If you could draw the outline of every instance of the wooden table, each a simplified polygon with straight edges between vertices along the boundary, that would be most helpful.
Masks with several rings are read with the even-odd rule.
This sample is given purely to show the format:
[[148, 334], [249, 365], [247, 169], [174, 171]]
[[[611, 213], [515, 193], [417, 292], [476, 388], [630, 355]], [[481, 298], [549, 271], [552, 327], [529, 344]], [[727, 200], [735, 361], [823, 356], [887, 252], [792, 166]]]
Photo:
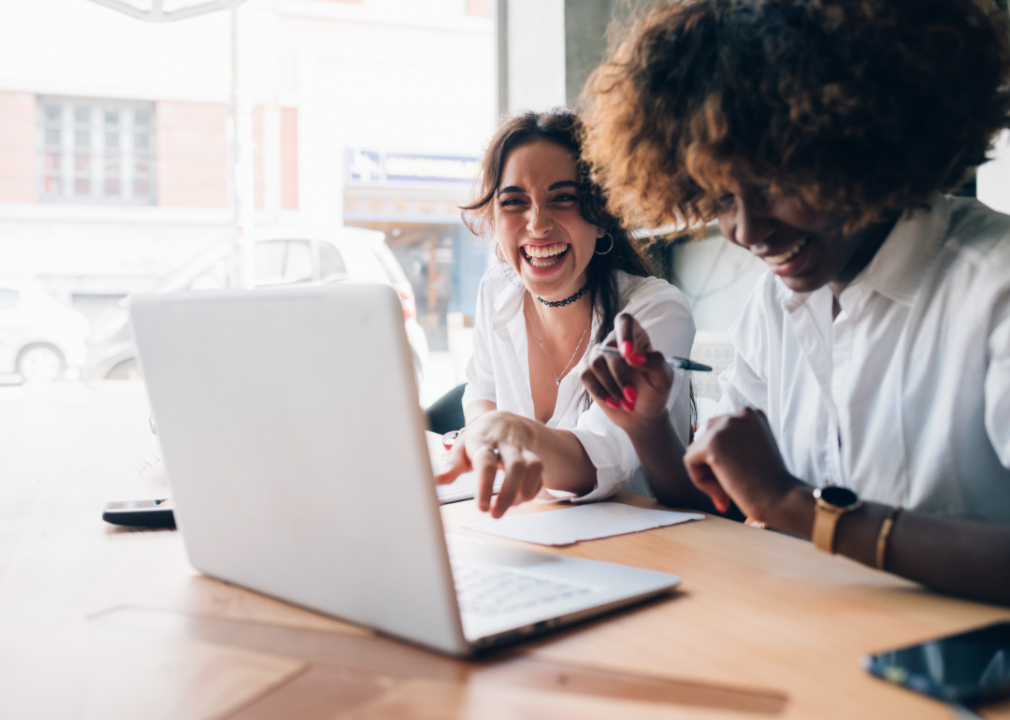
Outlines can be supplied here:
[[[106, 500], [164, 496], [163, 479], [150, 469], [159, 455], [141, 384], [128, 381], [0, 390], [0, 718], [208, 718], [304, 720], [330, 718], [736, 718], [952, 717], [946, 706], [872, 679], [859, 666], [860, 655], [1009, 617], [1010, 609], [945, 598], [841, 558], [824, 557], [805, 542], [717, 519], [576, 545], [557, 552], [672, 572], [684, 579], [679, 593], [524, 644], [471, 663], [446, 658], [197, 574], [187, 564], [180, 535], [173, 531], [123, 531], [102, 523], [99, 513]], [[445, 526], [454, 531], [479, 516], [471, 502], [444, 507]], [[984, 717], [1010, 717], [1010, 702], [983, 710]], [[550, 506], [530, 504], [518, 512], [550, 511]], [[620, 500], [648, 505], [646, 498], [627, 495]]]

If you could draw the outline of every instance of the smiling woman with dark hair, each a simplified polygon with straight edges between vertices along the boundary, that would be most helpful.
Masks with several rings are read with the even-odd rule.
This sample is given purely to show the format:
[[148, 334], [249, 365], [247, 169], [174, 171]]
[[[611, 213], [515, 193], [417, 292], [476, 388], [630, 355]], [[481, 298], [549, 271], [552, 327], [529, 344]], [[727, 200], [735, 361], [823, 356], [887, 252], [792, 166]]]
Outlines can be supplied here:
[[[468, 425], [450, 455], [450, 468], [438, 478], [445, 483], [471, 468], [481, 474], [478, 504], [498, 518], [511, 504], [533, 498], [544, 488], [552, 495], [582, 501], [601, 499], [618, 491], [631, 479], [639, 464], [628, 436], [594, 404], [579, 380], [582, 371], [593, 358], [590, 346], [613, 339], [616, 315], [622, 310], [649, 330], [656, 348], [669, 354], [688, 355], [694, 338], [694, 325], [685, 297], [667, 282], [653, 276], [647, 261], [621, 224], [607, 211], [599, 188], [589, 180], [588, 167], [581, 160], [581, 122], [570, 110], [557, 110], [544, 113], [529, 113], [505, 120], [484, 156], [481, 186], [464, 216], [472, 230], [492, 239], [499, 264], [485, 275], [478, 294], [473, 358], [467, 370], [468, 384], [462, 401]], [[674, 428], [681, 453], [688, 439], [690, 419], [690, 387], [683, 379], [649, 412], [662, 412]], [[601, 400], [611, 409], [635, 410], [637, 399], [632, 388], [618, 397]], [[492, 507], [491, 486], [498, 467], [506, 473], [502, 489]]]
[[[664, 442], [665, 418], [645, 424], [632, 413], [610, 412], [613, 421], [628, 431], [649, 480], [691, 492], [682, 472], [721, 509], [734, 503], [753, 520], [812, 540], [817, 546], [949, 592], [1010, 603], [1010, 219], [971, 199], [944, 196], [982, 162], [995, 134], [1008, 125], [1010, 58], [1006, 17], [990, 0], [686, 0], [653, 10], [589, 82], [586, 153], [616, 215], [631, 223], [697, 225], [715, 220], [727, 239], [763, 260], [768, 267], [731, 332], [736, 359], [721, 377], [724, 416], [713, 420], [684, 456]], [[645, 365], [629, 369], [641, 402], [663, 390], [654, 353]], [[583, 382], [598, 401], [609, 393], [589, 372]]]

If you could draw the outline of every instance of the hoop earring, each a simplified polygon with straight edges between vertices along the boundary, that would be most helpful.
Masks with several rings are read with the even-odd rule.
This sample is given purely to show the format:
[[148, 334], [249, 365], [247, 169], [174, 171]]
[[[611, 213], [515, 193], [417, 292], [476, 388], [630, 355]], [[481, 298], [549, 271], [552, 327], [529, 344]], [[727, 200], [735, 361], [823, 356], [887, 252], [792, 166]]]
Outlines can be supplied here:
[[496, 241], [495, 244], [494, 253], [497, 260], [501, 263], [505, 263], [505, 259], [501, 253], [499, 244]]
[[605, 255], [611, 252], [614, 248], [614, 239], [612, 235], [608, 232], [602, 237], [606, 237], [610, 239], [610, 247], [605, 251], [594, 250], [594, 254], [599, 255]]

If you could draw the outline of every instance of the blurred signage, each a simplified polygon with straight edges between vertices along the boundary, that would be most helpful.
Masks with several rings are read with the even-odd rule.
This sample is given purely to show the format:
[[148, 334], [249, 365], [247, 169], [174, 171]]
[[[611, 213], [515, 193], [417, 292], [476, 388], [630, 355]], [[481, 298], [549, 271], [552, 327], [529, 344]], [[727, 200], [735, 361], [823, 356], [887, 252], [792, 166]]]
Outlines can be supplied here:
[[479, 158], [465, 156], [427, 155], [404, 153], [392, 153], [354, 149], [347, 151], [347, 183], [357, 185], [374, 185], [397, 184], [407, 185], [470, 186], [480, 173]]

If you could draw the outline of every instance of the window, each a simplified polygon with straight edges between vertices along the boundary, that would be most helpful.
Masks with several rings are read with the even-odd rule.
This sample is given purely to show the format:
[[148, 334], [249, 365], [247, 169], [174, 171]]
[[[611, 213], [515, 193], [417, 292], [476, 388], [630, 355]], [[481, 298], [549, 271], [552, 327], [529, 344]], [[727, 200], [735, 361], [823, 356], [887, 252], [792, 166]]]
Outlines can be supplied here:
[[383, 268], [391, 284], [396, 285], [408, 285], [409, 281], [392, 251], [384, 243], [378, 244], [372, 246], [373, 253], [379, 261]]
[[347, 271], [343, 258], [338, 250], [333, 246], [327, 242], [321, 241], [319, 246], [320, 252], [320, 271], [321, 279], [326, 280], [331, 280], [339, 278], [343, 278], [347, 275]]
[[310, 242], [305, 240], [281, 240], [256, 243], [254, 247], [255, 271], [255, 284], [258, 286], [311, 281], [313, 277], [313, 263]]
[[129, 204], [146, 205], [155, 203], [154, 163], [154, 103], [40, 97], [38, 102], [39, 174], [39, 201]]
[[11, 310], [16, 308], [19, 301], [20, 293], [16, 290], [4, 288], [0, 288], [0, 310]]

